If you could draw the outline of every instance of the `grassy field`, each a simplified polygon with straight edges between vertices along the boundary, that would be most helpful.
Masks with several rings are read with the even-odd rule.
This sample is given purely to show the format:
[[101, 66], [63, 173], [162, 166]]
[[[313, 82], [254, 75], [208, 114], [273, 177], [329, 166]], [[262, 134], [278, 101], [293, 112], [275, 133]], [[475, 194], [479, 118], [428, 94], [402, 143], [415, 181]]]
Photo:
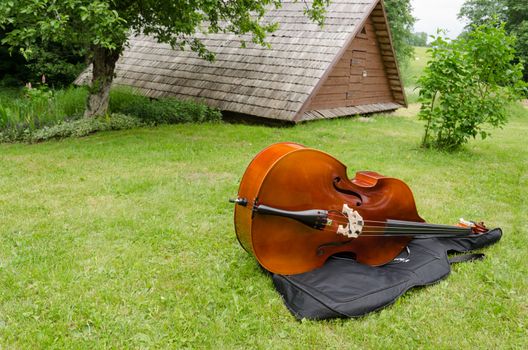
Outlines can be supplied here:
[[[326, 348], [333, 349], [488, 348], [527, 349], [528, 295], [527, 233], [528, 157], [525, 141], [528, 134], [528, 110], [520, 106], [513, 108], [510, 122], [486, 141], [473, 142], [453, 155], [418, 148], [423, 127], [414, 117], [383, 116], [367, 119], [347, 119], [313, 122], [292, 128], [224, 124], [180, 125], [101, 133], [90, 137], [31, 145], [0, 144], [0, 348], [49, 348], [66, 349], [127, 348], [243, 348], [284, 349]], [[350, 177], [357, 170], [373, 170], [404, 180], [413, 189], [420, 214], [432, 223], [454, 223], [460, 217], [485, 220], [489, 226], [504, 228], [503, 241], [485, 250], [485, 261], [455, 265], [449, 278], [433, 286], [412, 290], [390, 307], [361, 319], [296, 322], [272, 287], [271, 279], [259, 270], [254, 259], [239, 246], [233, 229], [232, 206], [226, 200], [236, 194], [239, 180], [251, 158], [265, 146], [278, 141], [294, 141], [329, 152], [349, 166]]]
[[414, 52], [415, 56], [410, 63], [407, 64], [402, 70], [402, 74], [406, 93], [407, 97], [409, 103], [414, 103], [418, 101], [418, 90], [416, 89], [417, 81], [426, 65], [428, 61], [430, 56], [427, 52], [427, 47], [415, 47]]

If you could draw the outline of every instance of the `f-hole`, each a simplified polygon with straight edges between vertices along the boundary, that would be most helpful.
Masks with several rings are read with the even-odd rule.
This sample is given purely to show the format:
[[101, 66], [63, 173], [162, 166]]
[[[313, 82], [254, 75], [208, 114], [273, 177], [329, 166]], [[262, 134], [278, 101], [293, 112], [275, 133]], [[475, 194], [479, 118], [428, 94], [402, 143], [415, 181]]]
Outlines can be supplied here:
[[355, 253], [351, 252], [342, 252], [332, 255], [332, 258], [344, 260], [357, 260], [356, 255]]
[[338, 192], [356, 197], [358, 199], [356, 203], [356, 206], [360, 206], [361, 205], [363, 201], [361, 196], [357, 192], [347, 189], [339, 187], [339, 183], [341, 182], [341, 178], [339, 177], [335, 177], [333, 180], [333, 186]]
[[351, 242], [352, 242], [352, 238], [351, 240], [336, 242], [332, 242], [320, 245], [317, 250], [316, 253], [318, 256], [322, 256], [323, 255], [326, 253], [326, 248], [331, 248], [340, 247], [346, 245]]

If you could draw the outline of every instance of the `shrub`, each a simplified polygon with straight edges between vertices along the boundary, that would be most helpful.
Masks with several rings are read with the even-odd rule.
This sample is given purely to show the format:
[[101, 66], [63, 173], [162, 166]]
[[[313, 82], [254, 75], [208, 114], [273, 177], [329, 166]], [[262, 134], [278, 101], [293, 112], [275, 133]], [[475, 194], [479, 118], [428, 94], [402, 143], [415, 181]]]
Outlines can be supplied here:
[[432, 57], [419, 80], [421, 109], [419, 118], [426, 121], [425, 130], [422, 146], [453, 150], [467, 142], [471, 136], [485, 138], [491, 134], [483, 128], [487, 126], [498, 127], [506, 123], [506, 107], [511, 101], [519, 99], [524, 86], [522, 80], [522, 64], [513, 64], [515, 39], [507, 35], [503, 26], [490, 22], [477, 27], [466, 37], [451, 41], [447, 41], [439, 35], [431, 44], [430, 52]]
[[83, 118], [76, 120], [68, 121], [64, 121], [56, 125], [49, 127], [45, 127], [34, 132], [26, 137], [25, 141], [34, 142], [39, 142], [52, 139], [57, 139], [69, 137], [82, 137], [99, 131], [120, 130], [135, 128], [144, 125], [138, 118], [120, 114], [113, 114], [104, 117], [92, 118]]
[[41, 85], [36, 88], [25, 88], [16, 94], [10, 93], [4, 96], [0, 96], [0, 104], [3, 110], [3, 116], [0, 120], [0, 131], [10, 129], [15, 129], [19, 132], [25, 130], [31, 131], [46, 126], [50, 126], [66, 119], [76, 119], [81, 116], [85, 105], [86, 93], [85, 89], [78, 89], [70, 88], [65, 90], [53, 91], [49, 89], [46, 85]]
[[136, 116], [146, 123], [151, 124], [169, 124], [191, 122], [200, 122], [219, 121], [221, 118], [221, 114], [218, 110], [211, 108], [204, 104], [192, 101], [180, 100], [168, 97], [157, 99], [153, 99], [136, 94], [130, 88], [118, 88], [111, 91], [110, 103], [109, 107], [111, 112]]
[[[144, 124], [138, 118], [119, 114], [112, 114], [104, 117], [65, 120], [51, 126], [46, 126], [36, 130], [12, 128], [3, 130], [0, 130], [0, 142], [29, 142], [34, 143], [54, 139], [58, 139], [70, 137], [82, 137], [99, 131], [122, 130], [143, 126]], [[0, 106], [0, 121], [3, 116], [3, 108]]]
[[87, 89], [83, 87], [71, 87], [61, 90], [57, 90], [55, 93], [55, 106], [56, 110], [61, 111], [61, 115], [76, 119], [83, 116], [86, 105], [86, 101], [88, 93]]
[[47, 85], [43, 84], [35, 88], [26, 88], [22, 91], [8, 90], [3, 90], [0, 96], [0, 142], [10, 142], [21, 141], [38, 142], [53, 138], [74, 137], [84, 136], [97, 131], [108, 130], [119, 130], [146, 124], [167, 124], [187, 122], [197, 122], [218, 121], [221, 117], [220, 112], [203, 104], [189, 101], [182, 101], [171, 98], [165, 98], [158, 100], [152, 100], [147, 97], [136, 94], [129, 88], [118, 88], [111, 92], [110, 108], [112, 117], [104, 118], [86, 119], [82, 118], [87, 96], [87, 89], [78, 87], [55, 91], [48, 89]]
[[51, 86], [60, 88], [69, 86], [79, 75], [86, 67], [86, 60], [83, 55], [79, 54], [80, 48], [73, 48], [65, 45], [64, 47], [61, 45], [49, 43], [43, 47], [38, 48], [33, 57], [26, 63], [25, 68], [28, 73], [28, 80], [35, 82], [39, 80], [44, 75]]

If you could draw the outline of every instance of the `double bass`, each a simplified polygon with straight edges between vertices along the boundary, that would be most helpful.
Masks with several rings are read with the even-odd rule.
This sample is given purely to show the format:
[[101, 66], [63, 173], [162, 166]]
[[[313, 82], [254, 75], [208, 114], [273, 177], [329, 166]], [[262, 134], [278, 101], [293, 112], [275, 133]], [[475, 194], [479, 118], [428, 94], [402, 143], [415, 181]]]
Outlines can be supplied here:
[[401, 180], [384, 176], [374, 171], [358, 171], [352, 179], [347, 178], [347, 169], [345, 165], [327, 153], [295, 143], [284, 142], [271, 145], [259, 153], [250, 163], [241, 180], [237, 198], [230, 200], [235, 203], [234, 220], [236, 235], [243, 248], [254, 256], [266, 270], [280, 274], [296, 274], [310, 271], [322, 266], [330, 256], [339, 253], [346, 253], [361, 263], [376, 266], [385, 264], [396, 258], [413, 238], [468, 236], [488, 231], [483, 224], [463, 220], [456, 226], [426, 223], [418, 214], [413, 195], [409, 187]]

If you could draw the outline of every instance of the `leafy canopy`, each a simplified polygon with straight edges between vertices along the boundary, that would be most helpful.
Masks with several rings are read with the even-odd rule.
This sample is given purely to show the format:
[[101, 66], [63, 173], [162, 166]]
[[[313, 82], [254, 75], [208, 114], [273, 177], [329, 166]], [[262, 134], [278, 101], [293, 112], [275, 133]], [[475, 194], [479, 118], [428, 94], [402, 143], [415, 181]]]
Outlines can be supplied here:
[[458, 18], [468, 22], [466, 29], [471, 30], [473, 25], [481, 25], [494, 18], [498, 19], [502, 22], [506, 22], [507, 18], [506, 13], [507, 9], [506, 0], [466, 0], [459, 11]]
[[518, 99], [525, 87], [522, 81], [522, 65], [513, 63], [515, 38], [506, 34], [504, 23], [499, 25], [494, 22], [488, 22], [479, 26], [475, 26], [469, 34], [456, 40], [448, 41], [439, 34], [431, 44], [431, 58], [422, 76], [419, 80], [421, 109], [419, 117], [426, 122], [422, 146], [453, 150], [467, 142], [469, 138], [480, 136], [485, 139], [490, 133], [484, 128], [488, 126], [499, 127], [506, 122], [505, 106], [511, 101]]
[[[82, 47], [87, 54], [92, 46], [98, 46], [113, 50], [121, 50], [126, 44], [128, 33], [152, 35], [162, 42], [170, 43], [173, 47], [188, 48], [198, 52], [204, 58], [212, 59], [213, 57], [195, 36], [195, 32], [232, 32], [239, 35], [251, 34], [251, 40], [264, 45], [266, 35], [278, 26], [274, 23], [262, 23], [262, 18], [269, 7], [280, 7], [283, 0], [219, 0], [169, 1], [147, 0], [140, 1], [126, 0], [5, 0], [0, 3], [0, 28], [12, 28], [2, 40], [2, 43], [18, 48], [25, 57], [32, 57], [45, 42], [71, 43], [74, 48]], [[412, 30], [415, 20], [412, 16], [410, 0], [385, 0], [386, 7], [397, 55], [400, 61], [404, 62], [412, 56], [412, 47], [408, 44], [412, 39]], [[324, 21], [325, 9], [331, 0], [315, 0], [311, 1], [299, 0], [305, 3], [305, 14], [321, 25]]]
[[[206, 33], [231, 32], [240, 36], [243, 46], [246, 39], [265, 46], [266, 34], [277, 29], [277, 23], [271, 22], [265, 23], [263, 19], [265, 13], [268, 9], [281, 6], [283, 0], [175, 0], [171, 1], [145, 0], [140, 1], [128, 0], [5, 0], [0, 3], [0, 29], [10, 29], [1, 42], [13, 48], [18, 48], [25, 58], [31, 58], [42, 44], [49, 42], [61, 42], [82, 48], [93, 63], [92, 79], [85, 117], [90, 117], [107, 114], [109, 94], [117, 60], [127, 43], [129, 35], [140, 34], [151, 35], [159, 41], [181, 49], [189, 48], [205, 59], [213, 60], [214, 56], [204, 45], [197, 34], [201, 32]], [[323, 24], [325, 9], [331, 0], [312, 0], [308, 6], [308, 0], [303, 0], [306, 5], [304, 13], [313, 20]]]
[[[505, 28], [508, 33], [517, 36], [516, 49], [516, 60], [524, 64], [528, 61], [528, 1], [510, 0], [466, 0], [460, 10], [458, 17], [467, 21], [466, 31], [469, 32], [477, 25], [484, 24], [494, 18], [506, 23]], [[528, 67], [524, 66], [524, 79], [528, 82]]]
[[[262, 19], [267, 9], [281, 6], [281, 0], [234, 0], [230, 1], [220, 0], [167, 1], [151, 0], [136, 1], [127, 0], [8, 0], [0, 2], [0, 27], [11, 26], [15, 29], [7, 33], [2, 42], [13, 47], [18, 47], [24, 56], [29, 57], [35, 52], [39, 40], [60, 42], [81, 43], [88, 54], [93, 46], [118, 51], [125, 47], [129, 33], [152, 35], [161, 42], [170, 43], [173, 47], [188, 48], [198, 52], [204, 58], [213, 59], [212, 55], [194, 35], [198, 32], [230, 32], [241, 35], [251, 33], [251, 40], [264, 45], [266, 34], [276, 28], [276, 23], [262, 23]], [[314, 0], [305, 10], [306, 15], [315, 21], [322, 23], [324, 18], [324, 10], [330, 0]]]
[[411, 0], [384, 0], [385, 5], [391, 31], [393, 42], [398, 60], [401, 64], [405, 64], [413, 56], [414, 52], [413, 48], [411, 45], [413, 38], [413, 27], [416, 20], [412, 15]]

